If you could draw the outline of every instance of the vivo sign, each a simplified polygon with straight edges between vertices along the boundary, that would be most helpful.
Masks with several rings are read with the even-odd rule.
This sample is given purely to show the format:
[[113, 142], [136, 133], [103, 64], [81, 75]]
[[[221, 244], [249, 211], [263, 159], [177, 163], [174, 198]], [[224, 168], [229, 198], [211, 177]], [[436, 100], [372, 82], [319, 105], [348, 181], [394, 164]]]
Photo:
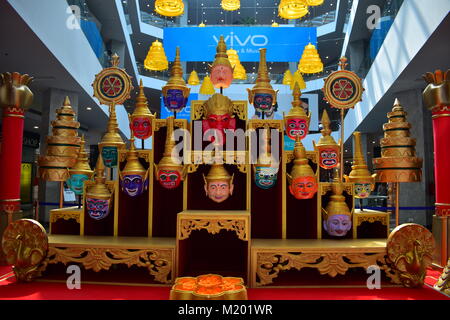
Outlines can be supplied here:
[[165, 28], [163, 41], [166, 54], [170, 61], [174, 60], [176, 45], [181, 47], [181, 61], [213, 61], [216, 53], [216, 47], [221, 35], [223, 36], [228, 49], [232, 48], [238, 52], [240, 60], [248, 62], [259, 61], [259, 48], [267, 48], [267, 60], [273, 62], [293, 62], [299, 60], [305, 46], [310, 42], [316, 45], [317, 39], [316, 28], [284, 27], [182, 27], [180, 28]]

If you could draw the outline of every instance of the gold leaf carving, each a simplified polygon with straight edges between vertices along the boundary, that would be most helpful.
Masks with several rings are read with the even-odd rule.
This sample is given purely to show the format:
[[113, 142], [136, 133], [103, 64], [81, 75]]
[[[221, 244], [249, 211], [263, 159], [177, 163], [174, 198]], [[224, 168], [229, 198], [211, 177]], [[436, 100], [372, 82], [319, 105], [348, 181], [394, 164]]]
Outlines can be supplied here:
[[179, 240], [183, 240], [189, 238], [190, 234], [195, 230], [199, 230], [203, 229], [207, 230], [210, 234], [216, 234], [223, 230], [231, 231], [235, 231], [239, 239], [246, 241], [248, 241], [247, 227], [245, 219], [184, 219], [180, 221], [181, 225], [179, 231]]

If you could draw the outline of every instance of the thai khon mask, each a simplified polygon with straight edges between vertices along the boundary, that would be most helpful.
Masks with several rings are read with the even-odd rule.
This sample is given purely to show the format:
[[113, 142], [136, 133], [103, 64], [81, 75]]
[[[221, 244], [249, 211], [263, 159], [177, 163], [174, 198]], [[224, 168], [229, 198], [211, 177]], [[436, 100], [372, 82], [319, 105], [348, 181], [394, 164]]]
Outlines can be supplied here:
[[334, 139], [331, 135], [332, 130], [330, 128], [331, 123], [326, 110], [324, 110], [322, 116], [321, 122], [324, 128], [321, 131], [322, 135], [319, 140], [317, 144], [313, 141], [314, 148], [319, 154], [319, 166], [324, 169], [330, 169], [334, 168], [338, 166], [340, 161], [340, 147], [338, 143]]
[[206, 196], [216, 203], [220, 203], [228, 199], [232, 195], [234, 187], [233, 183], [233, 179], [234, 175], [230, 176], [226, 169], [224, 168], [222, 164], [213, 164], [207, 176], [204, 176], [205, 185], [204, 186]]
[[152, 136], [152, 121], [155, 116], [150, 111], [148, 107], [148, 102], [145, 96], [143, 84], [141, 78], [140, 83], [140, 89], [139, 94], [136, 100], [136, 106], [134, 111], [130, 118], [130, 123], [131, 129], [133, 133], [136, 138], [145, 140]]
[[106, 218], [109, 214], [111, 207], [111, 202], [112, 194], [105, 183], [104, 169], [104, 163], [101, 154], [100, 154], [97, 160], [97, 164], [95, 169], [95, 173], [94, 184], [87, 186], [86, 191], [86, 210], [88, 214], [92, 219], [99, 220]]
[[104, 146], [101, 151], [102, 157], [104, 161], [104, 165], [109, 168], [112, 168], [117, 166], [118, 156], [118, 151], [117, 147], [113, 146]]
[[305, 111], [302, 106], [301, 96], [301, 92], [299, 88], [297, 81], [294, 86], [293, 95], [292, 107], [287, 115], [284, 116], [285, 125], [286, 131], [286, 135], [291, 139], [295, 140], [298, 135], [301, 139], [305, 138], [309, 131], [309, 126], [311, 114], [307, 115]]
[[183, 71], [180, 60], [180, 50], [178, 46], [176, 49], [176, 56], [170, 73], [170, 77], [166, 85], [162, 88], [163, 100], [164, 104], [166, 108], [173, 112], [179, 112], [186, 107], [188, 99], [190, 92], [190, 88], [187, 87], [185, 82], [183, 78]]
[[68, 180], [66, 181], [68, 186], [76, 195], [82, 195], [83, 193], [83, 187], [84, 181], [89, 180], [89, 176], [85, 174], [72, 174]]
[[221, 36], [216, 48], [216, 52], [215, 59], [211, 67], [211, 81], [216, 88], [227, 88], [231, 85], [233, 78], [233, 69], [226, 53], [227, 49], [223, 36]]
[[223, 145], [226, 140], [226, 135], [225, 130], [236, 130], [236, 121], [233, 114], [233, 104], [231, 100], [221, 94], [215, 93], [211, 98], [207, 100], [204, 106], [205, 110], [205, 118], [202, 122], [202, 126], [203, 134], [208, 136], [210, 141]]

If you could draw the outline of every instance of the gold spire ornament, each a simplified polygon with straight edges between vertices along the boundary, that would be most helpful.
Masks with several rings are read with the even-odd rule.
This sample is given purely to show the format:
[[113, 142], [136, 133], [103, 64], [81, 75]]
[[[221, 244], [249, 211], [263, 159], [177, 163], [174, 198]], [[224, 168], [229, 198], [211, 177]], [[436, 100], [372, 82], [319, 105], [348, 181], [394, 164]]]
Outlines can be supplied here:
[[68, 169], [72, 168], [76, 163], [78, 155], [80, 149], [81, 139], [78, 135], [77, 130], [81, 124], [75, 120], [75, 112], [72, 108], [69, 98], [66, 96], [62, 107], [56, 110], [56, 120], [51, 122], [52, 128], [52, 135], [46, 137], [47, 145], [46, 155], [39, 157], [39, 174], [41, 179], [49, 181], [66, 181], [69, 177], [69, 173]]
[[279, 24], [277, 22], [273, 22], [271, 26], [274, 27], [279, 27]]
[[186, 175], [188, 166], [184, 166], [181, 160], [175, 152], [174, 127], [174, 116], [166, 118], [167, 128], [165, 146], [163, 156], [158, 164], [154, 164], [155, 170], [155, 178], [159, 182], [161, 186], [167, 189], [173, 189], [177, 188], [184, 179]]
[[199, 91], [200, 94], [208, 95], [212, 95], [215, 94], [215, 90], [214, 85], [213, 85], [209, 76], [205, 76], [203, 80], [202, 84]]
[[323, 70], [323, 64], [316, 48], [313, 44], [309, 43], [309, 44], [305, 46], [303, 53], [298, 65], [298, 70], [302, 73], [310, 74], [322, 72]]
[[152, 136], [152, 123], [155, 115], [151, 113], [150, 109], [148, 107], [148, 102], [144, 92], [143, 82], [141, 78], [140, 82], [139, 93], [136, 99], [136, 103], [135, 108], [132, 114], [129, 119], [132, 132], [136, 138], [144, 140]]
[[298, 83], [299, 87], [301, 90], [306, 89], [306, 84], [302, 76], [302, 75], [298, 69], [297, 72], [296, 70], [292, 76], [292, 79], [290, 85], [291, 90], [293, 90], [295, 82], [296, 83]]
[[170, 72], [171, 76], [166, 84], [162, 89], [163, 98], [165, 107], [174, 112], [179, 112], [183, 110], [187, 103], [188, 98], [190, 93], [190, 88], [186, 84], [183, 78], [183, 71], [180, 60], [180, 48], [176, 46], [176, 53], [174, 61]]
[[331, 135], [332, 131], [330, 127], [331, 122], [329, 118], [328, 114], [326, 110], [324, 110], [322, 116], [321, 122], [324, 128], [321, 131], [322, 135], [319, 140], [317, 145], [313, 139], [313, 143], [314, 149], [318, 152], [319, 156], [319, 166], [326, 170], [334, 168], [338, 166], [340, 162], [340, 143], [342, 142], [337, 143]]
[[357, 131], [353, 132], [354, 140], [354, 152], [352, 170], [348, 176], [344, 175], [346, 182], [350, 182], [355, 184], [354, 192], [356, 198], [367, 198], [374, 189], [375, 185], [375, 180], [376, 174], [371, 175], [368, 169], [366, 162], [365, 157], [362, 151], [361, 133]]
[[266, 111], [272, 108], [276, 104], [277, 100], [277, 96], [278, 90], [274, 90], [270, 83], [266, 60], [266, 48], [262, 48], [264, 49], [260, 49], [260, 58], [257, 77], [256, 82], [252, 89], [247, 88], [248, 94], [248, 99], [251, 104], [253, 104], [256, 110], [262, 112]]
[[163, 16], [172, 17], [179, 16], [183, 14], [184, 14], [184, 4], [182, 0], [156, 0], [155, 3], [155, 12]]
[[406, 121], [407, 112], [405, 112], [398, 99], [396, 98], [392, 111], [387, 114], [389, 121], [383, 125], [384, 137], [380, 141], [382, 151], [381, 158], [377, 158], [373, 159], [374, 168], [377, 173], [376, 182], [417, 182], [421, 180], [422, 170], [422, 159], [417, 157], [415, 151], [416, 139], [410, 137], [410, 132], [411, 124]]
[[227, 52], [227, 48], [223, 36], [221, 35], [216, 48], [216, 52], [215, 59], [211, 67], [211, 81], [216, 88], [227, 88], [231, 85], [233, 78], [233, 68], [228, 58]]
[[85, 149], [85, 140], [83, 134], [81, 141], [80, 149], [77, 160], [75, 164], [69, 171], [70, 178], [66, 182], [70, 189], [77, 195], [82, 195], [83, 191], [83, 187], [84, 181], [91, 179], [92, 175], [93, 175], [93, 171], [90, 167], [89, 163], [88, 154]]
[[345, 236], [351, 228], [352, 224], [352, 213], [347, 204], [345, 200], [345, 196], [343, 195], [344, 187], [343, 183], [340, 180], [340, 170], [336, 168], [332, 186], [332, 194], [326, 208], [322, 208], [323, 226], [325, 230], [330, 236], [334, 236], [341, 237]]
[[[291, 85], [291, 84], [293, 80], [293, 76], [290, 70], [289, 69], [285, 71], [282, 82], [283, 85]], [[292, 87], [291, 90], [293, 89]]]
[[266, 127], [263, 131], [262, 138], [263, 143], [261, 147], [262, 151], [257, 159], [257, 163], [253, 165], [254, 175], [254, 179], [255, 183], [259, 188], [264, 189], [268, 189], [272, 187], [276, 184], [279, 167], [279, 159], [276, 159], [271, 152], [271, 129]]
[[303, 17], [304, 16], [309, 13], [308, 8], [308, 6], [306, 0], [281, 0], [278, 7], [278, 14], [281, 18], [288, 19], [298, 19]]
[[306, 0], [308, 6], [318, 6], [323, 4], [324, 0]]
[[288, 180], [290, 193], [297, 199], [310, 199], [314, 196], [318, 189], [317, 178], [306, 157], [306, 151], [302, 143], [299, 135], [297, 135], [293, 153], [294, 153], [294, 163], [290, 174], [287, 173]]
[[86, 187], [86, 205], [85, 207], [90, 217], [96, 220], [100, 220], [106, 218], [109, 214], [111, 207], [110, 208], [111, 203], [112, 193], [108, 187], [105, 183], [106, 180], [105, 175], [105, 168], [101, 153], [100, 153], [97, 159], [94, 178], [94, 183]]
[[162, 43], [157, 40], [155, 40], [150, 47], [146, 57], [144, 61], [144, 68], [148, 70], [159, 71], [167, 70], [168, 68], [168, 62]]
[[247, 75], [245, 69], [242, 65], [239, 59], [239, 57], [236, 50], [232, 49], [228, 49], [226, 53], [233, 69], [233, 78], [236, 79], [245, 80], [247, 79]]
[[193, 85], [195, 86], [200, 84], [200, 80], [199, 80], [197, 72], [194, 69], [190, 74], [189, 78], [188, 79], [188, 83], [189, 85]]
[[309, 131], [309, 127], [311, 116], [310, 111], [308, 116], [302, 106], [301, 96], [301, 92], [299, 88], [298, 83], [295, 83], [294, 88], [292, 95], [293, 95], [292, 107], [289, 111], [288, 115], [284, 115], [284, 119], [286, 131], [287, 136], [294, 140], [298, 137], [301, 139], [305, 138]]
[[240, 0], [222, 0], [221, 2], [221, 6], [223, 10], [230, 11], [234, 11], [239, 9], [240, 7]]
[[107, 132], [103, 136], [101, 141], [99, 145], [100, 152], [102, 153], [102, 157], [104, 161], [104, 165], [110, 168], [117, 166], [118, 158], [118, 149], [125, 149], [126, 147], [119, 133], [118, 125], [117, 120], [115, 109], [115, 105], [109, 105], [109, 113], [110, 115], [107, 126]]

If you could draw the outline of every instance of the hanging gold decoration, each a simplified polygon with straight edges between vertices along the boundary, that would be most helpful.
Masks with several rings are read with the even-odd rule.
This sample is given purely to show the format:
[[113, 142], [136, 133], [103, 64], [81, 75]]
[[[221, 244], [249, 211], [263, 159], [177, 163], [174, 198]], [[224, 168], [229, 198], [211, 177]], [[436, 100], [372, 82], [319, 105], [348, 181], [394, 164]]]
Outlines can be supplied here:
[[298, 70], [302, 73], [310, 74], [314, 73], [318, 73], [323, 71], [323, 64], [316, 48], [313, 44], [309, 43], [305, 48], [304, 50], [298, 66]]
[[286, 70], [283, 77], [282, 84], [287, 85], [291, 85], [291, 84], [293, 80], [293, 76], [290, 70], [288, 70], [290, 69]]
[[307, 5], [310, 6], [318, 6], [323, 4], [324, 0], [306, 0]]
[[234, 11], [239, 9], [240, 7], [240, 0], [222, 0], [221, 2], [221, 6], [223, 10], [230, 11]]
[[155, 11], [159, 14], [164, 16], [173, 17], [182, 15], [184, 12], [184, 4], [182, 0], [156, 0], [155, 3]]
[[300, 72], [300, 71], [297, 70], [292, 77], [292, 80], [290, 84], [291, 89], [293, 90], [295, 83], [298, 83], [299, 87], [301, 90], [306, 89], [306, 84]]
[[215, 93], [215, 89], [213, 85], [209, 76], [205, 76], [205, 77], [199, 91], [200, 94], [211, 95]]
[[200, 80], [199, 80], [197, 72], [194, 69], [190, 74], [189, 78], [188, 79], [188, 84], [191, 85], [198, 85], [200, 84]]
[[160, 71], [168, 69], [168, 62], [162, 43], [157, 40], [152, 43], [152, 44], [147, 54], [147, 56], [144, 62], [144, 67], [149, 70]]
[[200, 27], [205, 27], [206, 25], [202, 22], [197, 26]]
[[279, 5], [278, 8], [278, 15], [283, 18], [286, 19], [297, 19], [302, 17], [309, 13], [308, 8], [308, 6], [306, 0], [281, 0]]
[[247, 78], [246, 70], [245, 69], [240, 62], [239, 57], [236, 50], [232, 49], [230, 49], [226, 51], [228, 58], [233, 68], [233, 78], [235, 79], [246, 80]]
[[273, 22], [271, 26], [274, 27], [279, 27], [279, 24], [277, 22]]

